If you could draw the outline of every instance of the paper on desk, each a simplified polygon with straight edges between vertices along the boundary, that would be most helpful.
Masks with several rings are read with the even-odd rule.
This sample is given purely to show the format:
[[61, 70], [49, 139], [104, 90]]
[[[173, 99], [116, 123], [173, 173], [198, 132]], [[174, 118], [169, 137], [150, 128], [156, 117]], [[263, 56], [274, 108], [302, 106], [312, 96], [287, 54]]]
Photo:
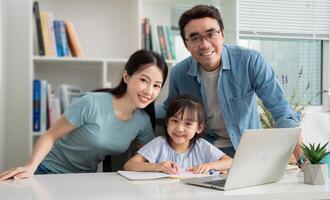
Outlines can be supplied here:
[[157, 172], [143, 172], [125, 171], [118, 171], [118, 174], [129, 180], [144, 180], [155, 179], [166, 178], [170, 177], [170, 175], [165, 173]]
[[133, 181], [136, 180], [148, 180], [153, 179], [168, 178], [181, 179], [185, 178], [200, 177], [209, 176], [211, 175], [200, 174], [196, 174], [192, 172], [188, 172], [183, 169], [178, 172], [180, 173], [176, 175], [172, 175], [160, 172], [143, 172], [125, 171], [118, 171], [118, 174], [128, 179]]
[[191, 178], [196, 177], [200, 177], [211, 176], [208, 174], [197, 174], [189, 171], [181, 170], [180, 171], [177, 175], [171, 175], [170, 178], [178, 179]]

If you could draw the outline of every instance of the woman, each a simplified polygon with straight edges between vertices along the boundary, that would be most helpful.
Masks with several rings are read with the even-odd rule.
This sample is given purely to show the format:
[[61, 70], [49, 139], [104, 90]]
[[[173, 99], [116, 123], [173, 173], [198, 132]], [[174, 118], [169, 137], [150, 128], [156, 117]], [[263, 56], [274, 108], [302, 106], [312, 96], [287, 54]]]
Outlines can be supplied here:
[[95, 172], [99, 163], [104, 159], [106, 155], [112, 155], [121, 153], [127, 150], [131, 142], [136, 139], [141, 146], [153, 139], [153, 129], [155, 122], [154, 102], [160, 91], [166, 79], [168, 70], [165, 61], [159, 54], [144, 50], [140, 50], [131, 55], [125, 66], [121, 81], [117, 87], [110, 89], [103, 89], [81, 95], [81, 97], [74, 101], [54, 125], [42, 135], [36, 144], [30, 158], [24, 166], [11, 169], [0, 174], [0, 181], [11, 178], [18, 179], [30, 177], [34, 174], [51, 174], [64, 173]]

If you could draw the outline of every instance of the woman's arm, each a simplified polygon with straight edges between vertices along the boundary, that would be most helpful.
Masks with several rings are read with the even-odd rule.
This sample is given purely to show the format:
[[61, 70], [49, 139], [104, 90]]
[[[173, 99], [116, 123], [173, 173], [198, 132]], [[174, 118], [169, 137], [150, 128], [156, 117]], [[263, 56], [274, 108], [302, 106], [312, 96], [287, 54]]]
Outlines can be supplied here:
[[151, 163], [147, 162], [143, 156], [139, 154], [137, 154], [134, 156], [126, 162], [124, 166], [124, 170], [133, 171], [155, 171], [162, 172], [170, 174], [176, 174], [179, 172], [179, 168], [177, 164], [176, 163], [171, 161], [167, 161], [159, 163]]
[[0, 181], [5, 180], [11, 178], [18, 179], [30, 177], [33, 175], [38, 166], [44, 158], [49, 152], [52, 148], [54, 144], [58, 139], [71, 132], [75, 127], [62, 115], [51, 128], [41, 135], [34, 147], [33, 151], [30, 157], [25, 166], [19, 167], [14, 168], [6, 171], [0, 174]]
[[201, 174], [205, 174], [209, 172], [210, 170], [214, 170], [221, 171], [227, 170], [231, 167], [232, 159], [232, 158], [226, 155], [224, 155], [217, 161], [206, 163], [192, 167], [187, 169], [187, 171], [191, 171], [195, 173]]

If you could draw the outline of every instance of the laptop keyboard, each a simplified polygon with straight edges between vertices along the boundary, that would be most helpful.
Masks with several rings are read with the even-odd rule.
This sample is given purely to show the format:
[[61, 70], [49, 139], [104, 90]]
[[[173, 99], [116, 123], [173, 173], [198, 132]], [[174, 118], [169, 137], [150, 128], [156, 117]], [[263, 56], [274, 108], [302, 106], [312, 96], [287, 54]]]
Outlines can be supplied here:
[[226, 182], [226, 179], [222, 179], [224, 180], [209, 181], [203, 183], [219, 186], [224, 186]]

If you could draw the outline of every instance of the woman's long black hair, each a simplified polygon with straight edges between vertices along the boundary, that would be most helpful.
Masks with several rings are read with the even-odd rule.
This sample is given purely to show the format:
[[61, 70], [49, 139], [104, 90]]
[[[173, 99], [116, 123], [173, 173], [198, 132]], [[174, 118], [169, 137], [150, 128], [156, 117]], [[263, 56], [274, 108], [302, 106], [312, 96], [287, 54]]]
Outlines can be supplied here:
[[[132, 76], [133, 74], [142, 70], [148, 65], [153, 64], [157, 66], [161, 71], [163, 76], [163, 81], [162, 86], [163, 86], [166, 80], [168, 72], [168, 68], [166, 63], [162, 56], [159, 54], [155, 52], [142, 49], [144, 50], [139, 50], [132, 54], [129, 58], [124, 68], [129, 76]], [[127, 85], [124, 81], [122, 76], [120, 83], [115, 87], [113, 88], [104, 88], [95, 90], [92, 92], [108, 92], [115, 96], [115, 97], [120, 98], [126, 93], [127, 89]], [[154, 101], [147, 106], [143, 109], [150, 117], [153, 129], [155, 129], [156, 118], [155, 115], [155, 110]]]

